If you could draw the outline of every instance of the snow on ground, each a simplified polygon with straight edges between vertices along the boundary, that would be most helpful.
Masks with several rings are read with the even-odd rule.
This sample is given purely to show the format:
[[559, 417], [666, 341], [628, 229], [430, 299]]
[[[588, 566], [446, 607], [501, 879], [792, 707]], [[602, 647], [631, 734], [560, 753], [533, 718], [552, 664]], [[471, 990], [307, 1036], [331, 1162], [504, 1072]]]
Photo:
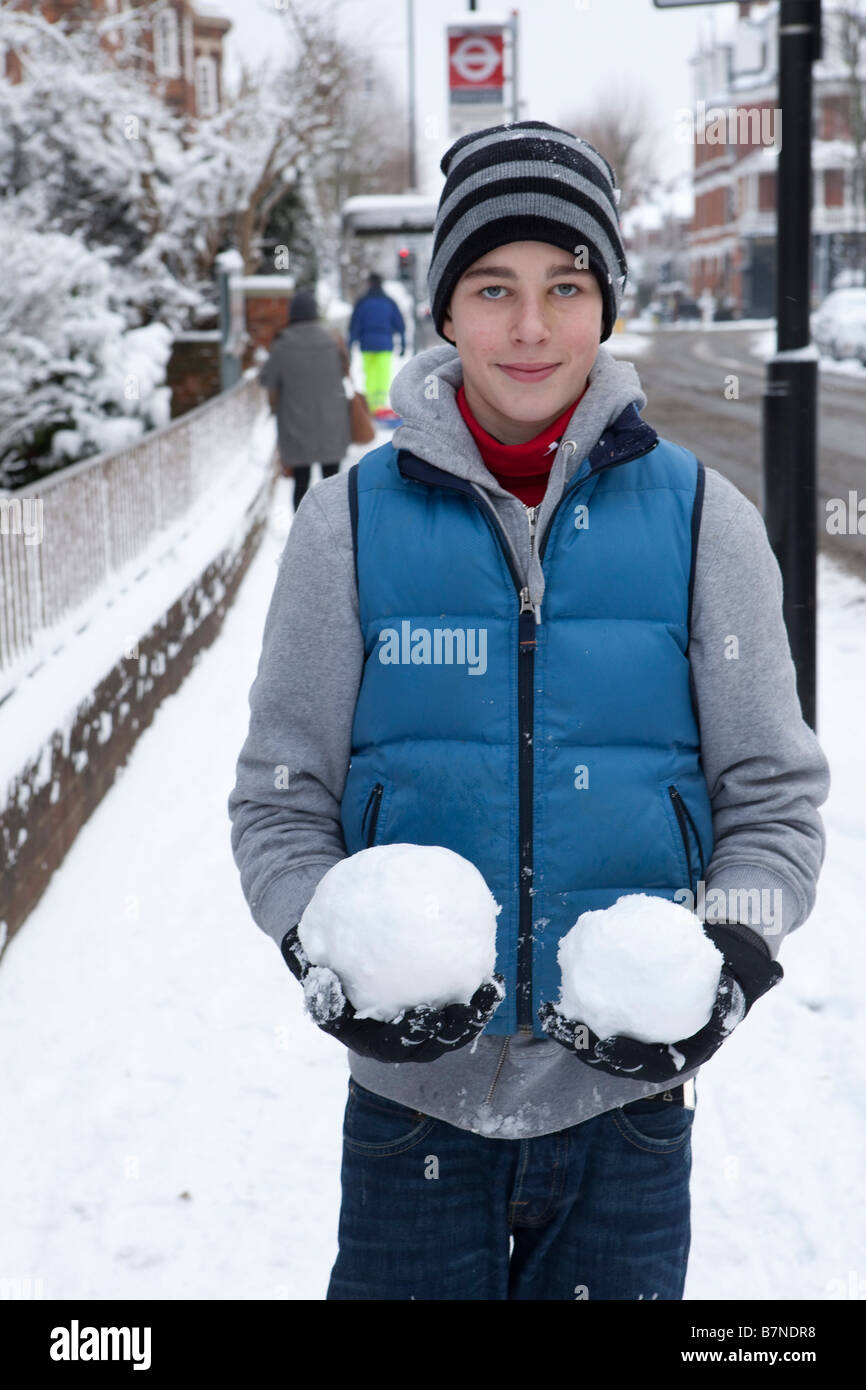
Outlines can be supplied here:
[[866, 966], [866, 940], [862, 931], [862, 868], [866, 847], [863, 787], [866, 782], [866, 752], [861, 735], [863, 690], [866, 686], [866, 586], [821, 557], [819, 574], [817, 733], [831, 766], [832, 787], [822, 811], [828, 847], [810, 920], [783, 943], [779, 957], [786, 977], [772, 993], [760, 1001], [698, 1077], [694, 1136], [693, 1245], [685, 1296], [694, 1299], [787, 1299], [866, 1298], [866, 1215], [859, 1197], [866, 1140], [862, 983]]
[[[7, 1118], [0, 1156], [1, 1277], [39, 1280], [44, 1298], [304, 1298], [324, 1287], [332, 1258], [339, 1200], [339, 1140], [347, 1055], [303, 1018], [300, 992], [274, 945], [251, 921], [231, 854], [226, 803], [248, 718], [247, 693], [255, 674], [264, 620], [282, 542], [272, 526], [213, 647], [202, 654], [181, 690], [164, 702], [111, 792], [89, 821], [40, 903], [0, 961], [0, 1026], [4, 1058], [0, 1110]], [[276, 505], [287, 503], [291, 484], [278, 480]]]
[[652, 334], [657, 332], [706, 331], [716, 332], [739, 331], [753, 329], [765, 329], [774, 324], [775, 319], [751, 319], [725, 320], [704, 322], [700, 319], [686, 319], [673, 322], [655, 323], [651, 317], [641, 315], [626, 320], [628, 331], [644, 334]]
[[[5, 1121], [0, 1156], [0, 1280], [18, 1279], [45, 1299], [322, 1299], [336, 1252], [342, 1119], [348, 1075], [346, 1052], [303, 1016], [301, 992], [273, 944], [250, 918], [230, 849], [226, 804], [248, 719], [247, 693], [255, 675], [266, 610], [288, 524], [291, 483], [279, 479], [268, 532], [214, 646], [202, 653], [182, 689], [164, 702], [112, 790], [89, 821], [41, 902], [0, 958], [0, 1109]], [[686, 1299], [793, 1299], [866, 1296], [866, 1214], [859, 1198], [866, 1133], [861, 989], [866, 955], [859, 880], [866, 847], [862, 794], [866, 756], [859, 730], [866, 677], [866, 588], [821, 559], [819, 733], [833, 768], [833, 787], [824, 811], [829, 843], [815, 912], [781, 948], [786, 980], [759, 1004], [699, 1075], [693, 1145], [693, 1236]]]
[[614, 356], [628, 360], [645, 354], [651, 346], [651, 338], [641, 333], [624, 330], [612, 334], [605, 344]]

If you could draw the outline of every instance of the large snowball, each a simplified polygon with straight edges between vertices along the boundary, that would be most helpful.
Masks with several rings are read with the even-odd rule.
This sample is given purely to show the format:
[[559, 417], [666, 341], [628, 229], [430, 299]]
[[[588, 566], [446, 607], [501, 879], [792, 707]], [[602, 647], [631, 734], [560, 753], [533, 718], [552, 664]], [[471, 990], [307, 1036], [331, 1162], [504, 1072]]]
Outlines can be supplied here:
[[650, 894], [623, 895], [608, 909], [584, 912], [559, 944], [558, 959], [562, 974], [560, 1010], [567, 1018], [583, 1022], [602, 1039], [619, 1033], [643, 1042], [673, 1043], [691, 1037], [708, 1022], [717, 992], [723, 957], [707, 936], [698, 917], [683, 906]]
[[329, 966], [338, 976], [358, 1016], [390, 1021], [407, 1009], [423, 1003], [439, 1008], [449, 1003], [468, 1003], [475, 991], [493, 972], [496, 954], [496, 917], [500, 911], [479, 870], [469, 861], [445, 847], [397, 843], [364, 849], [334, 865], [322, 878], [299, 923], [299, 937], [310, 963]]

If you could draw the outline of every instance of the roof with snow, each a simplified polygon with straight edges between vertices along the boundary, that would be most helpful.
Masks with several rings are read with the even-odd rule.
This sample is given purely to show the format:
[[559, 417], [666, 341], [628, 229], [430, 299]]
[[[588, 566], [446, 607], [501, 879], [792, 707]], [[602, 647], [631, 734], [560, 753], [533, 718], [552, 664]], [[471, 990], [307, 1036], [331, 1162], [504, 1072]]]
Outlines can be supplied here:
[[356, 231], [371, 232], [432, 231], [439, 199], [415, 193], [402, 194], [358, 195], [347, 199], [342, 206], [343, 222]]
[[296, 281], [290, 273], [265, 275], [250, 275], [232, 276], [232, 282], [242, 287], [249, 297], [253, 297], [275, 293], [289, 295], [294, 291]]

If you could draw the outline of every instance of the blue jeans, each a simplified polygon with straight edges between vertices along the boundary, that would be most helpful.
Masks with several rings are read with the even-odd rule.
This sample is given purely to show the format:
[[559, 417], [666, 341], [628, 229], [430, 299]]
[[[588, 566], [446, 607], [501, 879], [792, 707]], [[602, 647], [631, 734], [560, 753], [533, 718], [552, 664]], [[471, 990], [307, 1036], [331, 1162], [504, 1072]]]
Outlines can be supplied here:
[[530, 1139], [499, 1139], [477, 1135], [370, 1092], [351, 1078], [344, 1120], [339, 1250], [327, 1292], [327, 1300], [681, 1300], [690, 1244], [691, 1127], [695, 1110], [652, 1098], [628, 1108], [609, 1111], [567, 1129]]

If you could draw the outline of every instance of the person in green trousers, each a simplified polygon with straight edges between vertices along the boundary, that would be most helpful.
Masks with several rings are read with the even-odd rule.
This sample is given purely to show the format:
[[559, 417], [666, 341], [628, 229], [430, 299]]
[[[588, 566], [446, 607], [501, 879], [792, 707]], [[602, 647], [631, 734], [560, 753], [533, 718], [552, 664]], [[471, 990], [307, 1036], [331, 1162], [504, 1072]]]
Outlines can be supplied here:
[[388, 397], [391, 375], [391, 365], [395, 334], [400, 336], [400, 356], [405, 355], [406, 345], [405, 323], [397, 303], [384, 292], [381, 275], [371, 272], [367, 292], [356, 301], [350, 324], [348, 344], [350, 350], [356, 341], [360, 346], [365, 376], [365, 389], [369, 408], [374, 415], [388, 414]]

